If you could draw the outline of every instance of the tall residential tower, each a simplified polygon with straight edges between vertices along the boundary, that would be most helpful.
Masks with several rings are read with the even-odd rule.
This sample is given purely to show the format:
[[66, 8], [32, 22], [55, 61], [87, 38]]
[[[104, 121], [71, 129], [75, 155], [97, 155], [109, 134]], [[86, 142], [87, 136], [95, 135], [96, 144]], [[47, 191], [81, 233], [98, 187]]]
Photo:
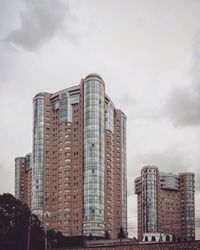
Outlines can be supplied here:
[[102, 78], [96, 74], [90, 74], [86, 78], [81, 80], [80, 84], [57, 92], [53, 94], [43, 92], [36, 95], [33, 100], [34, 113], [33, 142], [32, 196], [32, 212], [38, 215], [44, 222], [45, 227], [49, 229], [53, 228], [60, 231], [66, 235], [87, 235], [91, 234], [95, 236], [104, 236], [107, 230], [112, 238], [116, 238], [121, 226], [127, 233], [127, 209], [126, 152], [126, 117], [121, 110], [116, 109], [110, 98], [105, 93], [105, 84]]

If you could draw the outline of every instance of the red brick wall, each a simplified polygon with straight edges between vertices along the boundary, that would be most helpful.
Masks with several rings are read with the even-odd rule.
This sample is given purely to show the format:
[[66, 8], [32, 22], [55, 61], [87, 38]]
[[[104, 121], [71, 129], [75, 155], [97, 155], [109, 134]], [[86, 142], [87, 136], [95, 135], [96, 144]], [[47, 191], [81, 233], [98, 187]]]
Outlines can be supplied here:
[[[93, 249], [101, 250], [99, 249], [108, 250], [149, 250], [190, 250], [200, 250], [200, 241], [194, 241], [196, 242], [174, 243], [166, 243], [158, 244], [160, 243], [150, 244], [146, 244], [128, 245], [120, 245], [105, 247], [99, 246], [87, 248], [74, 248], [74, 249], [79, 250], [87, 249], [88, 250], [95, 250]], [[63, 248], [62, 250], [66, 250], [68, 248]], [[55, 249], [56, 250], [60, 250], [62, 249]], [[69, 248], [72, 250], [73, 248]], [[53, 249], [51, 249], [51, 250], [55, 250]]]

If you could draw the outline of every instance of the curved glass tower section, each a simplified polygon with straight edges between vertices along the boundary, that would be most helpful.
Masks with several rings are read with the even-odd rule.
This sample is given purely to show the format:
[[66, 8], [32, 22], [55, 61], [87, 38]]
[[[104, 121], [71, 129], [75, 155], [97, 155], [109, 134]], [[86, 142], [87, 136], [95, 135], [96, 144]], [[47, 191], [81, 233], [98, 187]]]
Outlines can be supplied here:
[[44, 168], [43, 163], [44, 155], [43, 157], [44, 141], [44, 96], [40, 95], [39, 95], [37, 96], [36, 96], [33, 102], [34, 110], [34, 114], [33, 135], [33, 158], [32, 179], [32, 212], [37, 215], [40, 219], [42, 218], [43, 210], [43, 178], [44, 178], [43, 174]]
[[142, 193], [143, 213], [143, 222], [144, 229], [143, 227], [144, 232], [148, 232], [150, 233], [157, 232], [157, 178], [158, 170], [156, 167], [152, 167], [148, 166], [150, 167], [144, 167], [142, 170], [142, 177], [143, 189]]
[[83, 228], [84, 234], [88, 235], [91, 234], [95, 236], [105, 236], [104, 207], [104, 170], [105, 166], [104, 161], [104, 153], [105, 149], [104, 142], [104, 130], [105, 124], [104, 117], [105, 107], [104, 109], [105, 95], [104, 82], [100, 77], [96, 76], [89, 76], [84, 80], [84, 148], [84, 215]]

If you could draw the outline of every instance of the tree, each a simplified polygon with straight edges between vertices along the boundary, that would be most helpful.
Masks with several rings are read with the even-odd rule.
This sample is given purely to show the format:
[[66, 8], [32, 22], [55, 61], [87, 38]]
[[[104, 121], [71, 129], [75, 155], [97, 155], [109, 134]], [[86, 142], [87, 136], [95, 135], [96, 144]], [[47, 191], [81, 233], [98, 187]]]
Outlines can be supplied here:
[[105, 233], [105, 239], [110, 239], [110, 236], [108, 230], [106, 230]]
[[122, 227], [121, 225], [120, 230], [118, 234], [118, 239], [126, 238], [124, 231]]
[[48, 246], [51, 247], [56, 247], [58, 242], [57, 238], [57, 234], [56, 234], [55, 230], [51, 229], [52, 230], [48, 230], [47, 233], [47, 238]]
[[138, 242], [138, 239], [135, 237], [133, 237], [133, 240], [136, 242]]
[[30, 238], [30, 249], [33, 250], [41, 250], [45, 248], [45, 233], [41, 222], [35, 214], [32, 214], [31, 217]]
[[89, 240], [93, 240], [93, 236], [90, 232], [88, 239]]
[[30, 240], [31, 250], [39, 250], [43, 249], [44, 235], [44, 231], [40, 222], [36, 215], [32, 215], [27, 205], [18, 200], [13, 196], [8, 193], [6, 194], [0, 195], [0, 245], [2, 249], [7, 250], [26, 250], [28, 245], [29, 223], [30, 225]]

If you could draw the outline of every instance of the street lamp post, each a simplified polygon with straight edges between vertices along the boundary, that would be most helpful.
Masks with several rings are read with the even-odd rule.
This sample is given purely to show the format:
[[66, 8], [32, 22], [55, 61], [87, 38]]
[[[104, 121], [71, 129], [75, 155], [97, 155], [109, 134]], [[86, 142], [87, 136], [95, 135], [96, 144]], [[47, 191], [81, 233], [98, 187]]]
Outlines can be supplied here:
[[28, 223], [28, 231], [27, 244], [27, 250], [30, 250], [30, 239], [31, 225], [31, 214], [30, 212]]
[[51, 212], [46, 212], [44, 213], [43, 214], [43, 222], [45, 234], [45, 250], [47, 250], [48, 245], [47, 238], [47, 228], [45, 224], [45, 219], [49, 218], [51, 214], [49, 213]]

